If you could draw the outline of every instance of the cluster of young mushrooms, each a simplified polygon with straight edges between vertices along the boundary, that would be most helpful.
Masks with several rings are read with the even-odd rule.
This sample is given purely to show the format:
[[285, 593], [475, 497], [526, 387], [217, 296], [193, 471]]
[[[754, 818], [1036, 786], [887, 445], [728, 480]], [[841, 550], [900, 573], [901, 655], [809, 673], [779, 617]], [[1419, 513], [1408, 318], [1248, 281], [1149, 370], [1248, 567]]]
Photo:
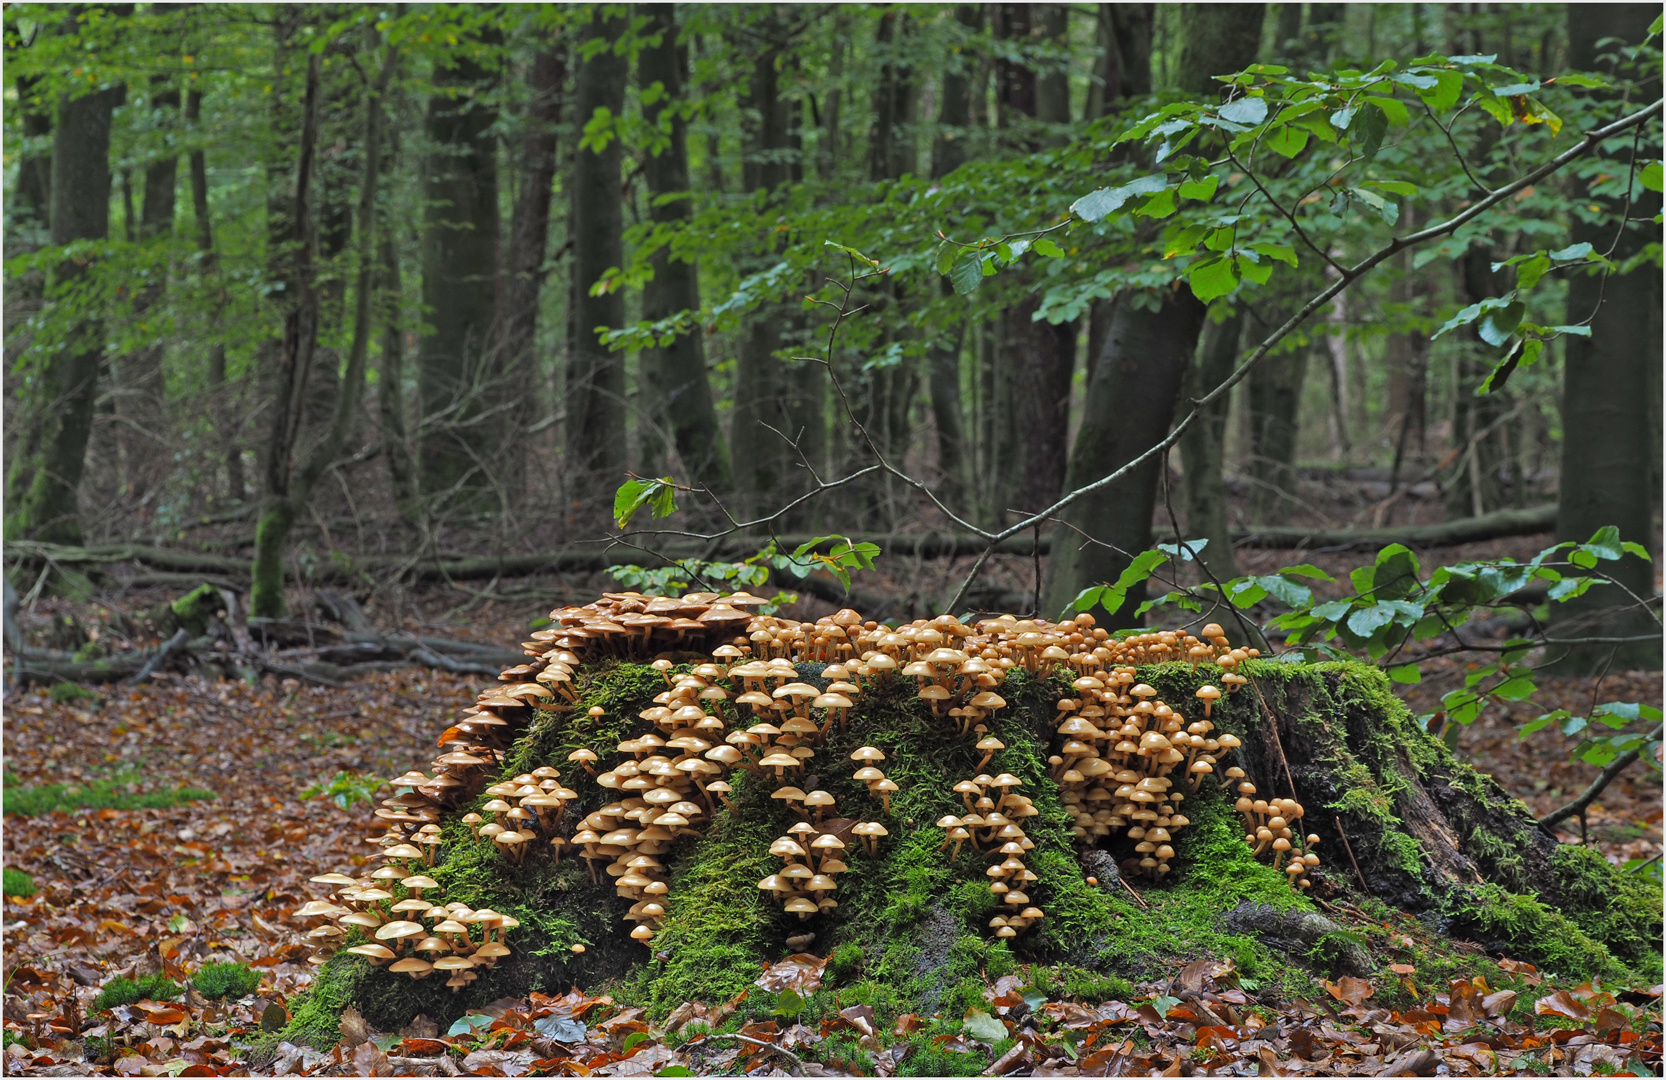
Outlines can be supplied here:
[[441, 886], [425, 872], [432, 868], [439, 837], [439, 825], [422, 824], [411, 843], [398, 831], [373, 839], [382, 864], [361, 879], [336, 871], [312, 877], [312, 882], [330, 887], [328, 898], [312, 900], [292, 913], [295, 918], [313, 924], [305, 937], [315, 950], [308, 962], [323, 965], [355, 930], [370, 940], [346, 948], [347, 952], [365, 957], [373, 965], [419, 980], [441, 972], [455, 993], [511, 952], [504, 940], [508, 931], [520, 924], [516, 918], [487, 909], [473, 910], [458, 902], [441, 904], [436, 896]]
[[[295, 914], [319, 922], [308, 934], [321, 964], [354, 927], [373, 940], [347, 950], [417, 979], [444, 970], [456, 990], [504, 955], [512, 917], [431, 902], [435, 882], [423, 874], [441, 842], [439, 821], [488, 798], [461, 820], [511, 864], [546, 846], [557, 864], [565, 853], [584, 860], [593, 882], [609, 879], [629, 907], [633, 938], [648, 945], [662, 926], [670, 884], [664, 857], [682, 834], [700, 834], [734, 790], [725, 779], [736, 768], [776, 785], [772, 796], [803, 818], [770, 845], [784, 865], [757, 885], [803, 921], [836, 908], [837, 877], [857, 842], [873, 855], [886, 826], [834, 815], [834, 796], [794, 785], [829, 735], [847, 727], [854, 702], [875, 686], [912, 678], [919, 699], [982, 752], [978, 775], [954, 785], [967, 810], [938, 820], [951, 860], [968, 844], [991, 859], [986, 874], [1006, 910], [989, 924], [1000, 937], [1013, 937], [1046, 916], [1026, 892], [1037, 876], [1023, 861], [1033, 847], [1020, 822], [1039, 813], [1013, 774], [981, 772], [1005, 747], [985, 723], [1007, 704], [998, 691], [1010, 669], [1072, 676], [1072, 695], [1059, 700], [1050, 773], [1074, 818], [1070, 832], [1086, 847], [1120, 833], [1137, 842], [1124, 872], [1159, 877], [1171, 871], [1174, 835], [1189, 823], [1181, 804], [1240, 742], [1210, 721], [1213, 704], [1249, 681], [1235, 669], [1258, 651], [1231, 647], [1220, 625], [1206, 625], [1198, 637], [1170, 630], [1114, 639], [1087, 614], [1057, 623], [1003, 616], [968, 625], [949, 615], [891, 628], [846, 609], [812, 623], [756, 614], [760, 596], [691, 593], [677, 599], [614, 592], [591, 604], [552, 610], [550, 625], [523, 643], [529, 662], [513, 666], [442, 734], [431, 770], [402, 776], [377, 812], [390, 831], [375, 839], [385, 863], [365, 881], [337, 873], [313, 879], [334, 891]], [[650, 660], [667, 685], [639, 715], [650, 729], [616, 745], [621, 761], [603, 769], [596, 751], [580, 748], [567, 756], [597, 786], [620, 796], [580, 819], [566, 811], [580, 796], [551, 764], [489, 785], [510, 746], [539, 710], [565, 712], [579, 708], [578, 668], [603, 658]], [[1307, 887], [1318, 837], [1295, 831], [1303, 810], [1293, 799], [1258, 800], [1240, 768], [1230, 767], [1222, 780], [1237, 785], [1249, 845], [1286, 869], [1293, 887]], [[1224, 690], [1204, 685], [1189, 718], [1136, 678], [1136, 666], [1170, 660], [1219, 666]], [[882, 751], [865, 745], [851, 755], [860, 780], [886, 816], [897, 785], [881, 770]], [[667, 653], [710, 657], [678, 675]], [[823, 663], [819, 688], [800, 677], [796, 664]]]

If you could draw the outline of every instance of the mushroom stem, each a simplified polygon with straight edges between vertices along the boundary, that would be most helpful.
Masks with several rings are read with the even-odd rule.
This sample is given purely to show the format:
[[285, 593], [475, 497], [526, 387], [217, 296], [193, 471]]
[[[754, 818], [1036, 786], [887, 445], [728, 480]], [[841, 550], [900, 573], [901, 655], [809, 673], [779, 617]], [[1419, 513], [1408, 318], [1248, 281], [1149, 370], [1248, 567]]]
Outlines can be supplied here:
[[963, 842], [962, 840], [955, 840], [953, 849], [950, 854], [950, 861], [952, 862], [957, 858]]
[[974, 770], [976, 772], [982, 772], [992, 758], [995, 751], [987, 751], [984, 755]]
[[883, 789], [880, 791], [884, 811], [888, 816], [891, 812], [889, 806], [889, 792]]

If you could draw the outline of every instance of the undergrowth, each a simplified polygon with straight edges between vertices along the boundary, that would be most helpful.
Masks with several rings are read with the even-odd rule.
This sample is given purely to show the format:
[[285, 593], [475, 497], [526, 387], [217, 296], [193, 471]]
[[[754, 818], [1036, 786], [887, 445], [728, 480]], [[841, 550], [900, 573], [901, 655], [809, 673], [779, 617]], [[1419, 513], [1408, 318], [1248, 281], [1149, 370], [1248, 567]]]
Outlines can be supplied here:
[[185, 787], [170, 789], [141, 790], [144, 777], [133, 771], [122, 771], [109, 776], [71, 784], [23, 785], [8, 782], [0, 794], [0, 802], [6, 815], [32, 816], [83, 809], [112, 809], [116, 810], [165, 809], [189, 802], [216, 799], [215, 793], [204, 789]]

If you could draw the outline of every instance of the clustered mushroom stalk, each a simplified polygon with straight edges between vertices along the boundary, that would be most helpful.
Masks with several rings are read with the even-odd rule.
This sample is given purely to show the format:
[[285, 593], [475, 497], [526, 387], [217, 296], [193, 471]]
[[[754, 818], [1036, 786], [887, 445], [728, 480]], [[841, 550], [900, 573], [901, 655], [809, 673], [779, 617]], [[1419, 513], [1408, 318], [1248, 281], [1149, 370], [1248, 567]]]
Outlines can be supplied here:
[[998, 938], [1012, 938], [1046, 916], [1040, 907], [1033, 905], [1027, 891], [1038, 876], [1024, 864], [1024, 855], [1035, 847], [1018, 822], [1041, 813], [1028, 797], [1016, 791], [1024, 782], [1006, 771], [994, 776], [983, 773], [953, 786], [969, 808], [967, 814], [943, 816], [936, 824], [946, 832], [941, 850], [953, 843], [950, 862], [958, 858], [962, 843], [969, 840], [974, 848], [992, 860], [985, 872], [992, 893], [1006, 906], [1006, 913], [994, 916], [988, 924]]

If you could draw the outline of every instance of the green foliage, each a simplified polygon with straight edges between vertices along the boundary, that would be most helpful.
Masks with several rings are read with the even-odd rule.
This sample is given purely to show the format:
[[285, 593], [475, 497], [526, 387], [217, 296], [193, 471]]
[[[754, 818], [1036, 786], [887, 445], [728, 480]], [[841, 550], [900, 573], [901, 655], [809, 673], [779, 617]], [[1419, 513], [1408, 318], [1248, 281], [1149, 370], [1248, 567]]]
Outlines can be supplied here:
[[5, 896], [25, 898], [32, 896], [37, 892], [37, 887], [32, 877], [23, 871], [8, 867], [3, 869], [3, 885], [0, 890]]
[[99, 701], [99, 693], [72, 682], [60, 682], [51, 686], [50, 697], [53, 702], [59, 704], [65, 704], [82, 700]]
[[131, 1005], [141, 1000], [164, 1001], [176, 998], [183, 992], [183, 988], [177, 983], [160, 974], [152, 974], [136, 979], [119, 976], [106, 983], [93, 1004], [93, 1010], [99, 1011], [125, 1005]]
[[614, 498], [613, 517], [618, 527], [622, 529], [627, 527], [638, 512], [645, 507], [649, 508], [654, 519], [668, 517], [676, 511], [675, 497], [677, 488], [672, 478], [644, 479], [632, 477], [619, 487]]
[[215, 793], [204, 789], [186, 787], [146, 791], [140, 790], [142, 778], [135, 772], [121, 772], [111, 776], [79, 783], [21, 786], [8, 783], [0, 797], [3, 802], [3, 813], [30, 816], [86, 809], [163, 809], [194, 801], [216, 799]]
[[215, 962], [202, 966], [190, 980], [196, 990], [204, 996], [211, 999], [239, 998], [254, 992], [259, 985], [261, 978], [260, 974], [244, 964], [232, 962]]
[[363, 774], [350, 770], [339, 771], [331, 780], [313, 784], [303, 791], [301, 797], [305, 799], [327, 798], [342, 809], [348, 810], [359, 803], [373, 802], [375, 794], [386, 782], [380, 778], [367, 772]]

